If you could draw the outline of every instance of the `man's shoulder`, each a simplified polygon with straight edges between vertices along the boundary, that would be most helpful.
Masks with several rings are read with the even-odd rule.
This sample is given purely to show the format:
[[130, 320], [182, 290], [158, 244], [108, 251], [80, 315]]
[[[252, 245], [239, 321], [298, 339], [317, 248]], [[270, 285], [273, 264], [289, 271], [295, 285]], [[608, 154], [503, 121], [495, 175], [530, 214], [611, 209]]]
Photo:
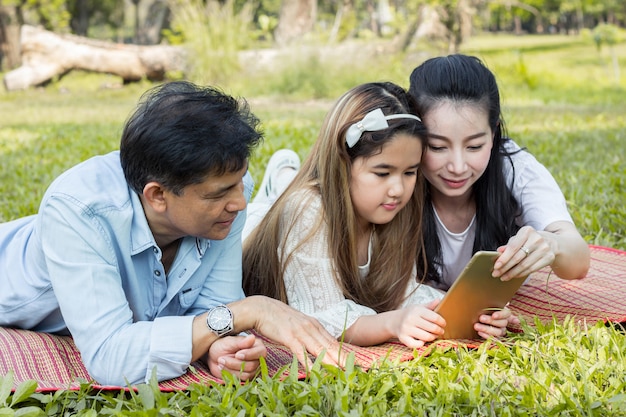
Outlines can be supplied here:
[[43, 204], [52, 198], [59, 198], [71, 200], [77, 204], [96, 210], [103, 208], [108, 208], [124, 206], [129, 203], [129, 189], [122, 170], [118, 150], [108, 154], [92, 157], [76, 165], [65, 172], [52, 182], [44, 197]]

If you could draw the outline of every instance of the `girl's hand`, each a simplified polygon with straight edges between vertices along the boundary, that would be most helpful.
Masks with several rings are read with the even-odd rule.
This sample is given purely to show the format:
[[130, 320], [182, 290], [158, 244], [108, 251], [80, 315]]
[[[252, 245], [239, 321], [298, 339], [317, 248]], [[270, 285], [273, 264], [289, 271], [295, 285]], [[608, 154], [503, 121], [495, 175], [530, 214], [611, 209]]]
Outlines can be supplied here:
[[443, 317], [433, 311], [434, 307], [438, 304], [439, 300], [434, 300], [426, 305], [412, 305], [395, 311], [397, 314], [396, 319], [392, 327], [396, 337], [405, 345], [410, 348], [420, 348], [427, 342], [433, 341], [438, 337], [443, 334], [446, 323]]
[[520, 320], [515, 316], [512, 313], [508, 308], [506, 308], [494, 312], [490, 315], [486, 314], [479, 316], [479, 322], [474, 324], [474, 329], [476, 330], [480, 337], [486, 339], [490, 337], [494, 337], [499, 338], [505, 336], [507, 332], [507, 326], [510, 324], [519, 324]]
[[539, 232], [529, 226], [523, 226], [515, 236], [511, 237], [506, 245], [502, 246], [497, 249], [501, 254], [496, 261], [492, 275], [506, 281], [515, 278], [526, 278], [529, 274], [553, 263], [556, 256], [556, 243], [549, 232]]

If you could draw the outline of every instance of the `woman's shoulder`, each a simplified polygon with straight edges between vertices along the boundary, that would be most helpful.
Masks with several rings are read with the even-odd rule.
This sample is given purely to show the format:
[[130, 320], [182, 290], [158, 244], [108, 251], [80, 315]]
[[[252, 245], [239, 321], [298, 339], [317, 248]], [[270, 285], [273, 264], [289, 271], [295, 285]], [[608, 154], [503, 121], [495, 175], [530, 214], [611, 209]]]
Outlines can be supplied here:
[[503, 143], [504, 154], [510, 158], [505, 158], [503, 166], [504, 172], [508, 180], [511, 175], [515, 174], [516, 180], [529, 175], [533, 176], [539, 172], [543, 173], [546, 169], [536, 158], [536, 157], [525, 148], [521, 147], [515, 142], [510, 139]]

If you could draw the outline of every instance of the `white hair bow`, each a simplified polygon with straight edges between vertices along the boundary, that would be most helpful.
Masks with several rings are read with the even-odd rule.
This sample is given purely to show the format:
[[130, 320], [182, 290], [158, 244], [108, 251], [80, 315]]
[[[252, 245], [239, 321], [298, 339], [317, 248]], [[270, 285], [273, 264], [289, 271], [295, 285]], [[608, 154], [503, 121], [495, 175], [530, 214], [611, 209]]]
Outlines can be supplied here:
[[352, 148], [360, 139], [363, 132], [370, 131], [379, 131], [388, 128], [389, 126], [387, 121], [392, 119], [407, 118], [414, 119], [421, 122], [420, 118], [411, 114], [397, 114], [385, 116], [380, 108], [373, 110], [366, 114], [362, 120], [350, 126], [346, 134], [346, 142], [349, 148]]

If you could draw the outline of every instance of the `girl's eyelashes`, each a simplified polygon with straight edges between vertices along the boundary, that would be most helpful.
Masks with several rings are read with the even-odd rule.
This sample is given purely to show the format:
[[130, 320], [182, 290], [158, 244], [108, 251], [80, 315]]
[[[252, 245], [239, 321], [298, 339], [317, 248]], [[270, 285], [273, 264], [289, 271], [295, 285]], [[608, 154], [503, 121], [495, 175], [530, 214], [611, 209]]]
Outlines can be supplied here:
[[[404, 175], [410, 176], [414, 176], [417, 175], [417, 169], [413, 169], [405, 172]], [[374, 174], [379, 177], [385, 177], [390, 175], [390, 173], [388, 172], [375, 172]]]
[[[445, 146], [440, 146], [429, 144], [428, 149], [434, 152], [438, 152], [446, 150], [448, 148]], [[477, 151], [481, 150], [484, 146], [484, 144], [479, 144], [481, 145], [475, 145], [467, 146], [466, 149], [470, 151]]]

